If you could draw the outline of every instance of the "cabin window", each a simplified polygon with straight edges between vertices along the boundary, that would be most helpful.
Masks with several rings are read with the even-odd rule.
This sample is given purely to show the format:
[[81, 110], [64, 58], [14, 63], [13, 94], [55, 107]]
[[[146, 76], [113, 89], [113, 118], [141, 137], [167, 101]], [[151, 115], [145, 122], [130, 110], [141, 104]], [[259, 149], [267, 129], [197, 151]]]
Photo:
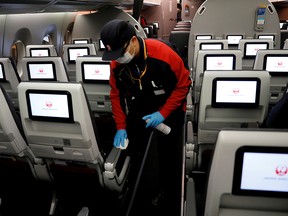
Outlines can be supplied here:
[[23, 42], [19, 40], [15, 42], [14, 43], [11, 48], [11, 53], [10, 55], [13, 59], [17, 66], [17, 70], [19, 74], [20, 78], [22, 74], [22, 69], [21, 64], [19, 64], [21, 61], [24, 56], [25, 58], [25, 46]]

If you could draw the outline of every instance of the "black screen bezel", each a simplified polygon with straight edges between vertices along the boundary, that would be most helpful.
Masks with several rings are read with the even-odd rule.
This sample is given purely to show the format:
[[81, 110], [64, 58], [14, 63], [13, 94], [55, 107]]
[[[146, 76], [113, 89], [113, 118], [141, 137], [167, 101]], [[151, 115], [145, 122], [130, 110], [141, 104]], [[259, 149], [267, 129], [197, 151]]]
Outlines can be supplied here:
[[[225, 77], [217, 77], [213, 79], [212, 86], [212, 91], [211, 106], [214, 108], [248, 108], [246, 109], [252, 108], [256, 108], [259, 106], [260, 94], [261, 85], [261, 81], [259, 78], [255, 77], [256, 78], [250, 77], [235, 77], [231, 78]], [[255, 81], [257, 82], [256, 87], [256, 94], [255, 103], [241, 103], [223, 102], [216, 102], [216, 97], [217, 91], [216, 93], [217, 85], [217, 81]]]
[[[34, 62], [28, 62], [26, 63], [28, 78], [31, 81], [56, 81], [57, 79], [55, 63], [52, 61], [36, 61]], [[31, 78], [31, 75], [29, 65], [33, 65], [34, 64], [51, 64], [52, 66], [53, 78]]]
[[288, 192], [270, 191], [251, 190], [247, 190], [241, 189], [241, 182], [243, 163], [244, 154], [245, 152], [266, 153], [287, 153], [288, 155], [288, 149], [287, 147], [267, 146], [243, 146], [239, 148], [238, 148], [236, 152], [235, 151], [234, 171], [233, 175], [232, 192], [233, 195], [254, 196], [276, 197], [288, 197]]
[[208, 70], [207, 69], [207, 58], [212, 57], [233, 57], [233, 68], [228, 70], [235, 70], [236, 66], [236, 58], [235, 54], [206, 54], [204, 57], [204, 71]]
[[[30, 119], [33, 120], [37, 121], [54, 122], [70, 123], [74, 123], [73, 109], [72, 104], [72, 97], [69, 91], [59, 90], [41, 90], [33, 89], [29, 89], [27, 90], [26, 91], [26, 97], [28, 114]], [[39, 94], [49, 94], [62, 95], [66, 95], [67, 97], [68, 106], [69, 118], [60, 117], [56, 117], [38, 116], [34, 116], [32, 115], [31, 104], [29, 95], [30, 93]]]
[[78, 45], [80, 46], [78, 47], [68, 47], [67, 50], [68, 58], [68, 62], [71, 64], [75, 64], [76, 62], [76, 60], [71, 60], [70, 51], [70, 50], [85, 49], [87, 50], [87, 55], [90, 55], [90, 51], [89, 47], [85, 46]]
[[256, 52], [256, 55], [248, 55], [246, 54], [247, 50], [247, 45], [259, 44], [263, 44], [267, 45], [267, 48], [265, 49], [269, 49], [269, 43], [267, 42], [262, 42], [258, 41], [260, 42], [248, 42], [244, 43], [244, 59], [255, 59], [255, 58], [257, 54]]
[[109, 80], [97, 80], [85, 79], [84, 66], [86, 64], [106, 64], [110, 66], [110, 62], [102, 62], [85, 61], [81, 62], [81, 70], [82, 82], [85, 83], [101, 84], [109, 84]]
[[[287, 57], [288, 59], [288, 54], [265, 54], [263, 58], [263, 69], [266, 70], [267, 62], [267, 58], [270, 57]], [[288, 71], [283, 72], [275, 71], [269, 71], [267, 70], [271, 76], [286, 76], [284, 77], [288, 76]]]
[[[50, 51], [50, 49], [48, 48], [30, 48], [29, 51], [31, 57], [50, 57], [51, 56]], [[33, 50], [43, 50], [48, 51], [48, 56], [33, 56], [32, 53]]]

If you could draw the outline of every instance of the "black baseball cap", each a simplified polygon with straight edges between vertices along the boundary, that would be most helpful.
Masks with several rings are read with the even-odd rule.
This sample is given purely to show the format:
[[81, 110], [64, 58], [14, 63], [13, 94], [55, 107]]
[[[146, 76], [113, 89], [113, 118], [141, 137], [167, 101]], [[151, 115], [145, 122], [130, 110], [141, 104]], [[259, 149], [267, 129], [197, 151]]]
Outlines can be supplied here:
[[101, 31], [100, 36], [105, 48], [102, 58], [104, 60], [114, 60], [120, 57], [123, 53], [125, 44], [135, 35], [136, 35], [136, 31], [134, 27], [126, 21], [117, 19], [110, 21], [104, 25]]

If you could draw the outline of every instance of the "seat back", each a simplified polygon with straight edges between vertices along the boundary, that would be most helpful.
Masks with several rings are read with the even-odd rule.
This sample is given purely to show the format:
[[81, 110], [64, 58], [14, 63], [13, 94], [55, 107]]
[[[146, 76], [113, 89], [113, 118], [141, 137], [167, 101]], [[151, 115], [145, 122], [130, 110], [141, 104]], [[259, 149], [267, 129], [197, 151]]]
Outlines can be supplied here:
[[272, 105], [276, 103], [281, 99], [286, 88], [286, 86], [288, 82], [288, 50], [259, 50], [257, 53], [254, 64], [253, 69], [256, 70], [267, 70], [270, 74], [270, 102], [269, 100], [270, 105]]
[[26, 139], [19, 115], [16, 111], [9, 97], [4, 88], [0, 85], [0, 100], [1, 104], [0, 115], [0, 157], [9, 158], [13, 158], [13, 161], [22, 161], [28, 164], [34, 177], [40, 179], [47, 181], [51, 181], [52, 178], [48, 170], [46, 164], [42, 160], [35, 157], [27, 143]]
[[198, 55], [196, 63], [196, 68], [192, 75], [194, 83], [193, 86], [194, 100], [194, 104], [198, 103], [199, 102], [199, 98], [201, 87], [202, 80], [204, 71], [214, 70], [238, 70], [242, 69], [242, 55], [240, 50], [231, 50], [225, 49], [227, 50], [200, 50], [198, 51]]
[[26, 56], [29, 57], [45, 57], [54, 56], [58, 56], [58, 55], [57, 51], [54, 45], [47, 45], [41, 44], [43, 45], [27, 45], [26, 48]]
[[191, 32], [187, 31], [171, 31], [170, 34], [169, 41], [175, 45], [179, 50], [179, 51], [186, 60], [188, 56], [188, 49], [189, 33]]
[[84, 90], [80, 83], [55, 83], [33, 82], [23, 82], [18, 86], [19, 96], [20, 112], [23, 126], [29, 145], [36, 156], [42, 158], [60, 159], [74, 161], [80, 161], [92, 163], [102, 163], [103, 159], [99, 150], [98, 143], [95, 134], [96, 129], [91, 118]]
[[24, 150], [25, 152], [28, 148], [25, 138], [24, 133], [19, 115], [16, 112], [7, 94], [2, 86], [0, 84], [0, 99], [1, 103], [0, 116], [0, 138], [1, 136], [0, 143], [0, 154], [3, 155], [11, 155], [24, 156]]
[[67, 44], [63, 45], [63, 54], [62, 59], [63, 59], [66, 70], [71, 81], [75, 81], [76, 79], [76, 60], [78, 56], [96, 55], [96, 51], [95, 44], [83, 44], [79, 43], [81, 44]]
[[21, 63], [22, 69], [22, 77], [21, 77], [23, 81], [35, 81], [56, 82], [54, 81], [63, 82], [68, 82], [68, 77], [62, 60], [61, 57], [55, 56], [57, 57], [25, 57], [23, 58]]
[[[200, 50], [212, 50], [228, 49], [228, 40], [226, 39], [207, 39], [209, 40], [203, 39], [197, 39], [196, 41], [195, 39], [195, 44], [193, 58], [192, 67], [194, 72], [194, 70], [196, 66], [196, 63], [199, 49]], [[202, 35], [196, 35], [199, 37]], [[209, 36], [208, 34], [207, 36]], [[205, 35], [204, 36], [205, 38]]]
[[199, 106], [198, 131], [198, 144], [210, 143], [215, 144], [215, 143], [219, 130], [223, 128], [230, 128], [257, 127], [262, 123], [268, 112], [269, 94], [269, 85], [270, 81], [269, 74], [267, 71], [232, 70], [234, 71], [205, 71], [201, 88], [201, 92]]
[[205, 209], [205, 215], [215, 216], [218, 215], [252, 215], [256, 216], [269, 215], [286, 215], [288, 210], [287, 201], [287, 176], [288, 170], [287, 166], [288, 152], [288, 146], [287, 142], [288, 136], [288, 131], [252, 130], [223, 130], [219, 132], [211, 165], [208, 182]]
[[106, 112], [110, 113], [112, 112], [111, 108], [110, 93], [111, 88], [109, 84], [110, 70], [110, 61], [103, 61], [101, 57], [96, 57], [89, 56], [85, 57], [78, 57], [76, 60], [76, 82], [82, 82], [84, 88], [90, 105], [92, 111], [97, 113], [102, 112]]
[[98, 140], [98, 132], [95, 121], [89, 106], [84, 89], [81, 83], [65, 83], [55, 82], [51, 83], [39, 82], [22, 82], [18, 88], [21, 119], [27, 141], [32, 151], [36, 157], [41, 158], [48, 161], [52, 161], [56, 164], [69, 165], [75, 164], [79, 166], [80, 164], [95, 170], [98, 176], [100, 184], [107, 187], [108, 189], [120, 192], [123, 188], [127, 175], [129, 169], [130, 157], [126, 157], [121, 169], [116, 166], [121, 154], [121, 150], [116, 148], [112, 148], [104, 163], [103, 154], [104, 156], [103, 147]]
[[6, 58], [2, 57], [4, 58], [0, 58], [0, 84], [5, 90], [5, 91], [9, 96], [12, 100], [11, 100], [14, 106], [17, 110], [19, 109], [18, 98], [18, 94], [17, 87], [21, 81], [20, 77], [17, 71], [16, 66], [12, 58]]
[[274, 49], [274, 44], [273, 40], [269, 39], [242, 39], [239, 41], [238, 50], [239, 48], [242, 52], [242, 56], [243, 60], [242, 62], [243, 64], [242, 68], [245, 69], [249, 70], [253, 68], [254, 61], [258, 50], [265, 49]]

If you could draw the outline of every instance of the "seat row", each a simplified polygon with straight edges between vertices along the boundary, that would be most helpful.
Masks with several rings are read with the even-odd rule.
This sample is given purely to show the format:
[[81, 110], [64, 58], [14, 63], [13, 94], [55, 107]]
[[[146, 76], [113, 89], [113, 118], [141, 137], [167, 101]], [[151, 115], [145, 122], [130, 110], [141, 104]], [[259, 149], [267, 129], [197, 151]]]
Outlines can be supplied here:
[[[87, 169], [92, 171], [97, 177], [99, 183], [92, 184], [90, 188], [97, 187], [97, 184], [111, 192], [119, 194], [123, 192], [130, 165], [130, 157], [126, 155], [111, 144], [107, 147], [101, 141], [98, 129], [100, 126], [96, 122], [89, 105], [85, 91], [82, 83], [56, 82], [28, 82], [22, 81], [18, 86], [19, 114], [15, 109], [5, 89], [0, 85], [1, 90], [0, 95], [1, 106], [0, 115], [0, 158], [13, 158], [17, 160], [24, 161], [30, 165], [33, 176], [41, 181], [48, 181], [57, 183], [62, 180], [58, 175], [60, 166], [60, 171], [64, 169], [69, 172], [73, 168], [82, 170], [85, 173]], [[55, 203], [51, 203], [52, 209]], [[120, 166], [117, 161], [121, 161]], [[54, 171], [58, 169], [58, 173]]]

